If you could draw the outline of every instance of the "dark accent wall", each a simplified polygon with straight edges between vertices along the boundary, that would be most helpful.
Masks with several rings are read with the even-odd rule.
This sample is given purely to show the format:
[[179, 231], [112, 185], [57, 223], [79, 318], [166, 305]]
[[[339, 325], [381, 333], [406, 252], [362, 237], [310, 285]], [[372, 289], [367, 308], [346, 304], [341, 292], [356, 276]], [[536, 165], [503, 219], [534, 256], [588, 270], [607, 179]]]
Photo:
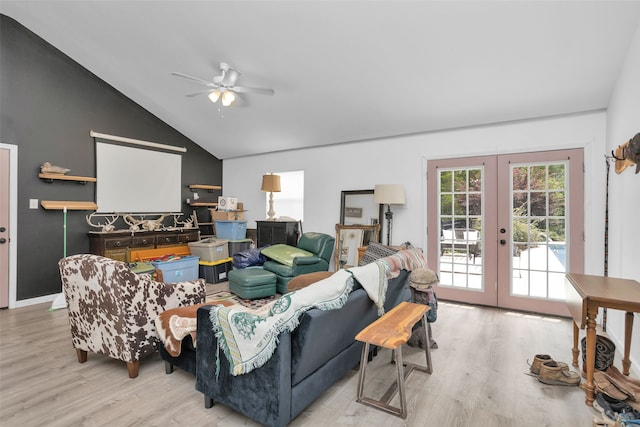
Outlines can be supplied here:
[[[95, 201], [95, 183], [82, 185], [74, 182], [58, 181], [49, 184], [38, 178], [41, 164], [45, 161], [72, 169], [70, 175], [95, 176], [95, 145], [89, 130], [188, 148], [182, 159], [183, 213], [189, 214], [194, 210], [183, 201], [191, 196], [187, 184], [222, 184], [222, 161], [212, 155], [141, 107], [48, 43], [11, 18], [0, 15], [0, 142], [18, 146], [18, 190], [17, 301], [60, 292], [61, 286], [57, 263], [63, 256], [63, 212], [55, 210], [29, 209], [29, 199]], [[67, 255], [89, 252], [87, 233], [92, 228], [85, 223], [86, 211], [69, 211], [67, 215]], [[139, 191], [162, 191], [162, 188], [140, 188]], [[199, 218], [206, 218], [206, 210], [200, 207]], [[144, 164], [140, 168], [153, 168], [153, 164]]]

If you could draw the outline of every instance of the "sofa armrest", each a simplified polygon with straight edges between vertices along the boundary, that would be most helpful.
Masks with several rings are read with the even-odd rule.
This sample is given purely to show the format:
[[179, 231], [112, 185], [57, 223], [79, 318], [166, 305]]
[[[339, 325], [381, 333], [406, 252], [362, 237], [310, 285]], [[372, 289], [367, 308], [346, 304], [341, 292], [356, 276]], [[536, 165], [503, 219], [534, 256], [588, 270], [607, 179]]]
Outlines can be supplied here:
[[[291, 335], [287, 332], [280, 333], [278, 345], [273, 355], [266, 364], [246, 374], [234, 376], [230, 373], [229, 363], [223, 351], [217, 349], [217, 341], [209, 315], [211, 306], [204, 306], [199, 309], [197, 314], [196, 389], [205, 395], [205, 399], [210, 398], [217, 402], [229, 407], [262, 424], [273, 426], [284, 426], [290, 421], [291, 407]], [[216, 376], [217, 364], [220, 368]]]

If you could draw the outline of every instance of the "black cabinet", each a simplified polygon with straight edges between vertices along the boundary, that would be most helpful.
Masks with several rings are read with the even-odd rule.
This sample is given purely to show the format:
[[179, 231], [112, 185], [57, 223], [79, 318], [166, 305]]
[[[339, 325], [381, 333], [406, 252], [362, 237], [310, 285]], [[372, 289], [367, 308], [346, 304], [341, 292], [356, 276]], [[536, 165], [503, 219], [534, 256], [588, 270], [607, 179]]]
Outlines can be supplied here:
[[267, 245], [280, 244], [285, 244], [296, 247], [299, 235], [299, 222], [295, 221], [257, 221], [257, 246], [262, 247]]

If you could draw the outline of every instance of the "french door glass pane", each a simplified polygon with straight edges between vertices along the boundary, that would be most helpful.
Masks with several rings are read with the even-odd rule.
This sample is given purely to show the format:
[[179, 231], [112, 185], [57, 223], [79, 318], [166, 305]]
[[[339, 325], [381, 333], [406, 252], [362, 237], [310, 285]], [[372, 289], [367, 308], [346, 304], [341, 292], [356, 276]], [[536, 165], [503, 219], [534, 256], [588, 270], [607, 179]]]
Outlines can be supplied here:
[[512, 277], [511, 295], [560, 300], [564, 299], [564, 274], [566, 270], [567, 203], [566, 162], [511, 166], [512, 197], [511, 216]]
[[482, 237], [483, 193], [483, 169], [479, 167], [467, 168], [439, 169], [439, 199], [440, 224], [439, 261], [440, 281], [439, 286], [447, 286], [479, 290], [483, 289]]

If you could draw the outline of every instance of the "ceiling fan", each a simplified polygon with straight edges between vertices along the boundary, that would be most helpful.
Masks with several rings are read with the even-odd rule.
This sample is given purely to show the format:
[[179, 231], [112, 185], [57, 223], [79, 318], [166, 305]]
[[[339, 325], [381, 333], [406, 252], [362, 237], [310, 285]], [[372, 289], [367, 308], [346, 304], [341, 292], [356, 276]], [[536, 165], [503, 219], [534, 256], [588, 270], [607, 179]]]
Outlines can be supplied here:
[[207, 94], [210, 100], [214, 103], [221, 99], [222, 105], [226, 107], [231, 105], [236, 98], [235, 93], [241, 93], [269, 95], [274, 95], [275, 91], [269, 88], [260, 88], [241, 86], [236, 86], [236, 83], [241, 73], [224, 62], [219, 65], [221, 74], [215, 77], [211, 80], [206, 80], [181, 73], [176, 72], [172, 72], [173, 75], [194, 81], [209, 87], [205, 90], [187, 94], [184, 96], [191, 97]]

